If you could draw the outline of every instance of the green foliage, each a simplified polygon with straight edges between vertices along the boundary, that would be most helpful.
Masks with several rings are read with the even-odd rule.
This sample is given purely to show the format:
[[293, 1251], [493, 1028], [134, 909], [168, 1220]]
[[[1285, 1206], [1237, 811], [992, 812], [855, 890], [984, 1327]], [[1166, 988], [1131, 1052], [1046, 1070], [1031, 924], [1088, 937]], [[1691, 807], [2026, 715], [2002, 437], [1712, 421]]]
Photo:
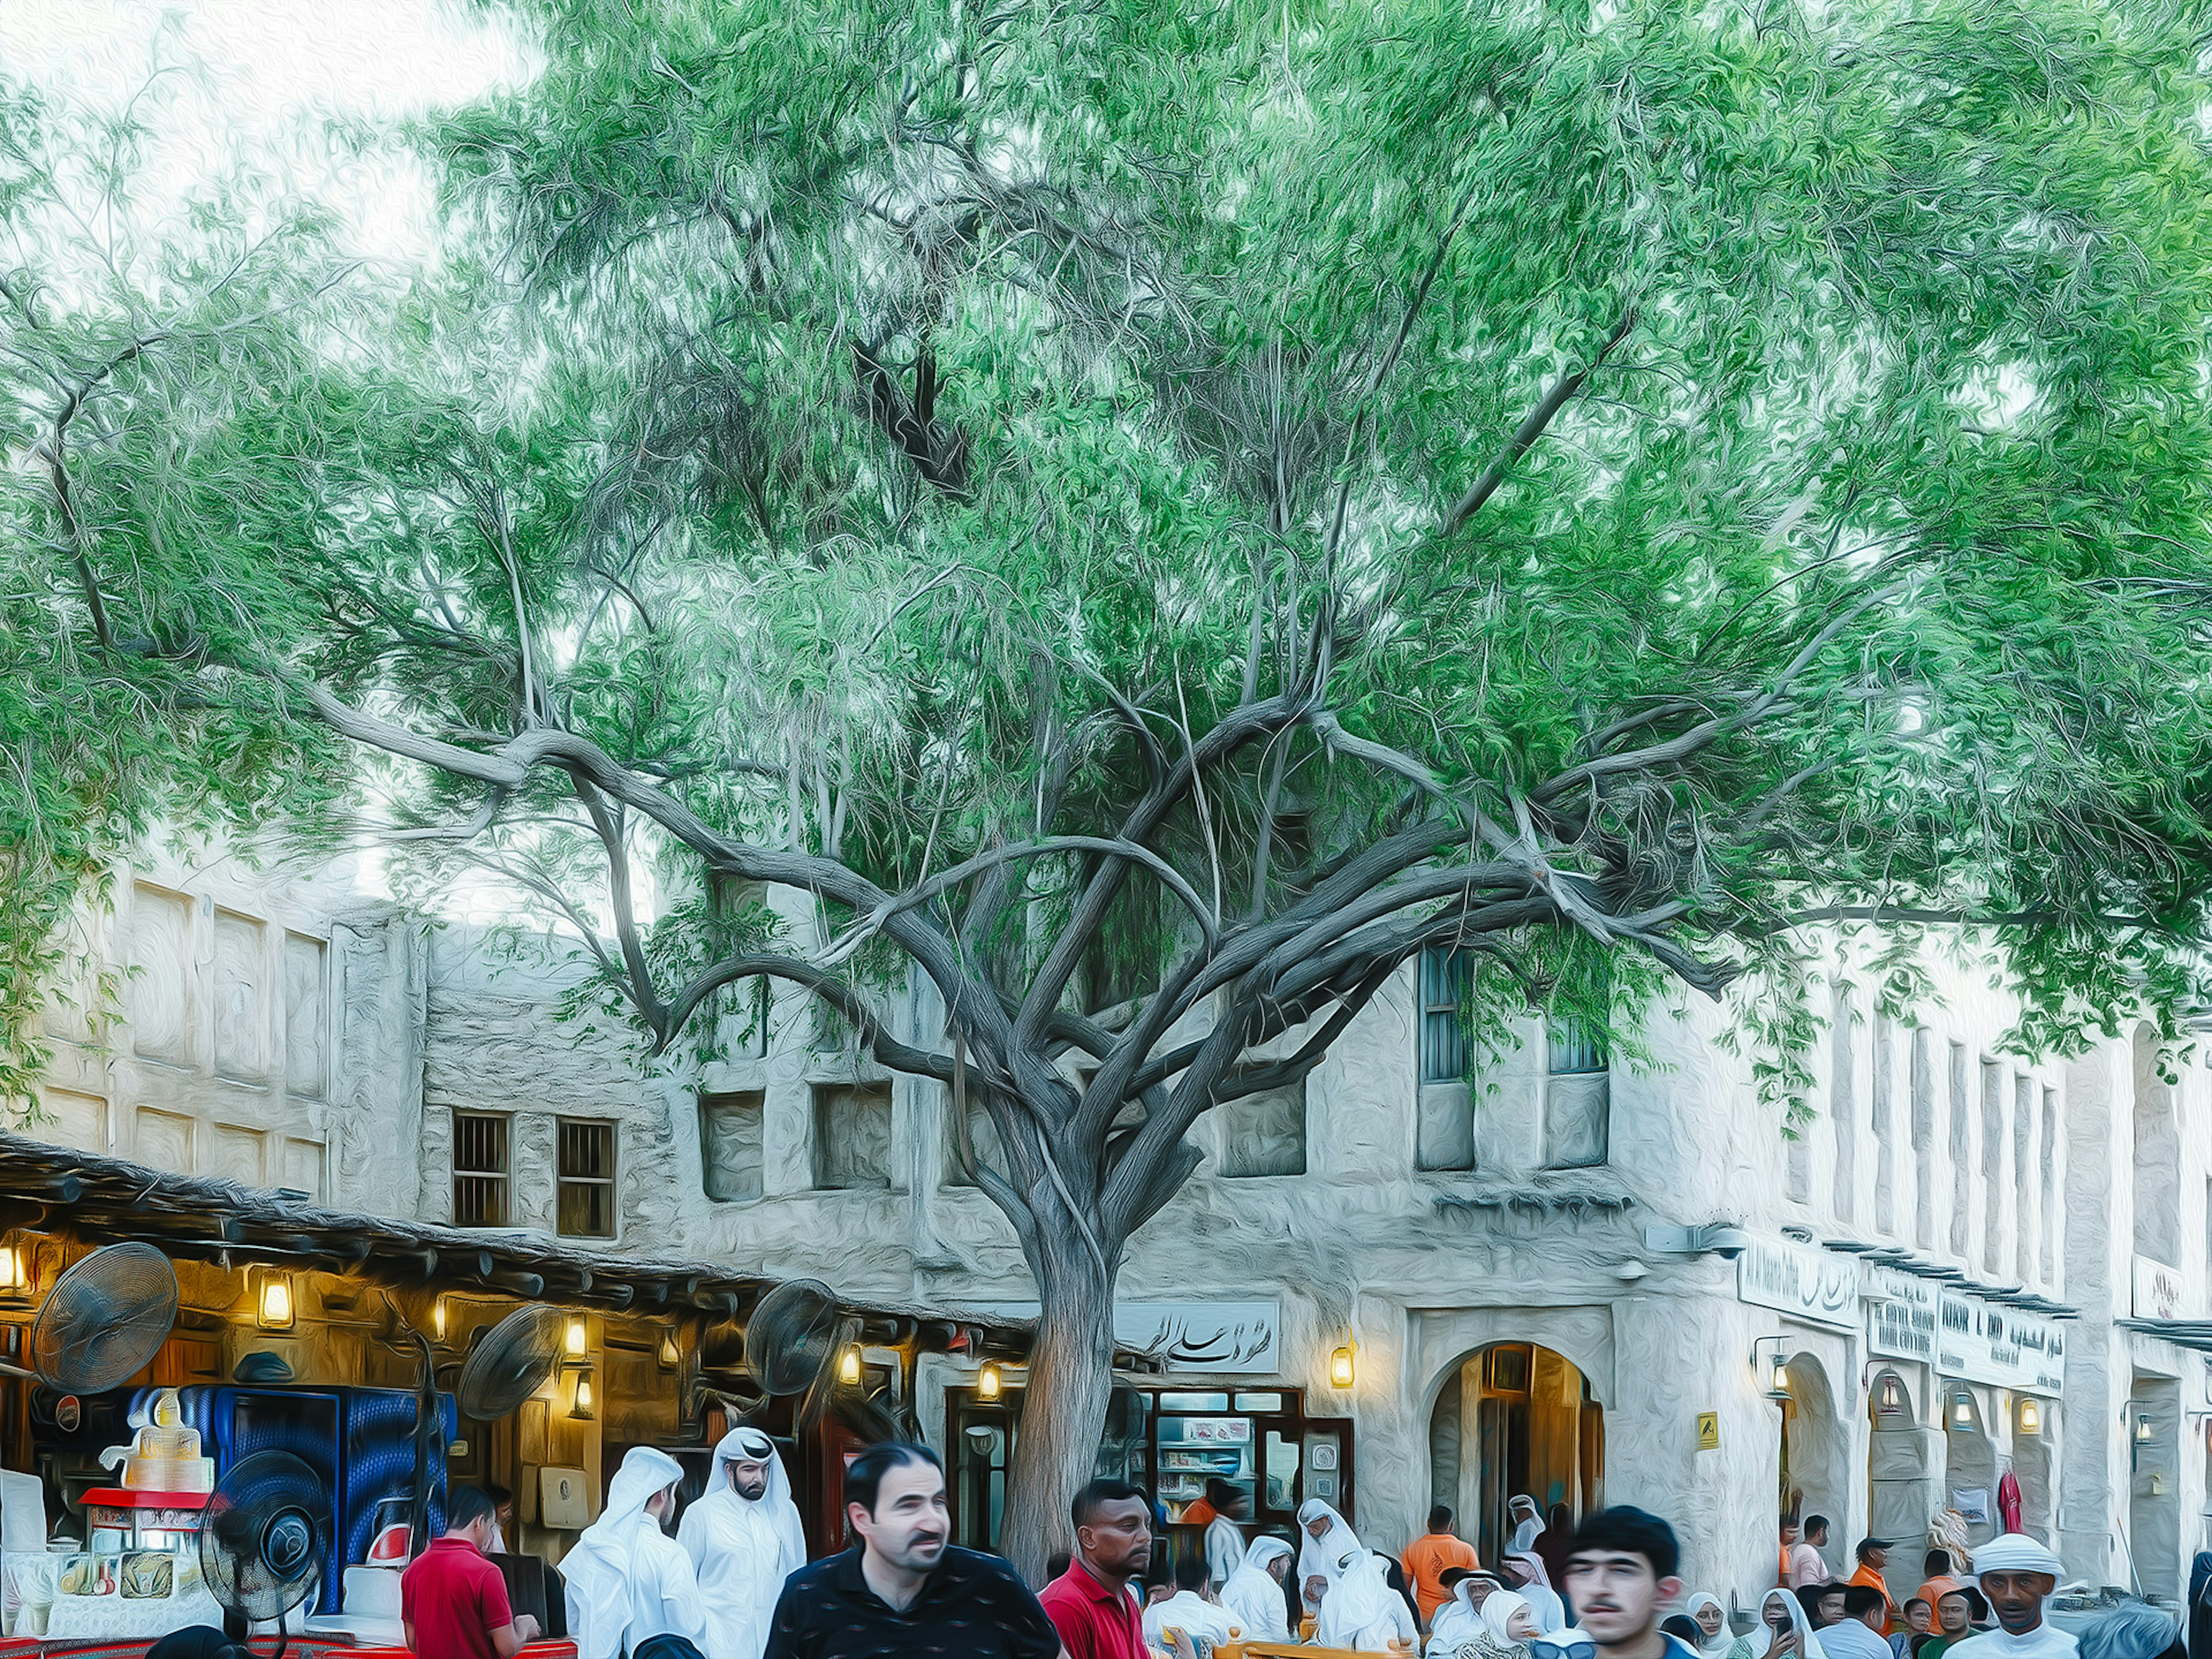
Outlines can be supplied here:
[[[1405, 775], [1343, 746], [1340, 731], [1418, 764], [1461, 806], [1427, 860], [1533, 860], [1522, 891], [1467, 900], [1474, 1036], [1534, 995], [1625, 1044], [1667, 974], [1738, 987], [1763, 1088], [1802, 1102], [1809, 931], [1854, 918], [1984, 924], [2030, 1007], [2020, 1040], [2049, 1049], [2146, 1001], [2171, 1024], [2198, 1003], [2208, 843], [2204, 82], [2198, 9], [2157, 0], [1487, 6], [1460, 0], [1066, 0], [1000, 9], [862, 0], [545, 0], [522, 10], [548, 65], [526, 90], [426, 126], [455, 231], [449, 263], [393, 287], [333, 265], [313, 210], [233, 187], [157, 246], [88, 260], [65, 225], [108, 132], [15, 92], [0, 111], [0, 214], [9, 236], [0, 429], [19, 458], [0, 496], [0, 847], [7, 853], [3, 1020], [26, 1038], [40, 971], [76, 885], [147, 827], [290, 816], [317, 834], [362, 800], [406, 831], [489, 818], [473, 836], [414, 843], [428, 879], [489, 863], [595, 941], [620, 995], [690, 982], [732, 951], [833, 936], [865, 921], [851, 899], [818, 891], [814, 916], [710, 915], [697, 845], [634, 806], [608, 831], [562, 765], [490, 790], [461, 768], [362, 757], [317, 719], [307, 685], [478, 756], [535, 731], [576, 733], [723, 837], [834, 860], [889, 893], [1025, 838], [1115, 833], [1148, 786], [1147, 744], [1173, 761], [1257, 696], [1306, 700], [1170, 811], [1148, 839], [1220, 927], [1305, 902], [1331, 862], [1406, 822]], [[1079, 909], [1096, 853], [1029, 858], [1000, 904], [984, 872], [917, 908], [1011, 995]], [[1104, 945], [1157, 982], [1198, 933], [1173, 894], [1158, 927], [1110, 928]], [[624, 963], [604, 863], [613, 844], [669, 896]], [[899, 971], [880, 939], [837, 966], [855, 984]], [[60, 422], [72, 514], [36, 458]], [[1512, 441], [1562, 377], [1588, 370], [1525, 445]]]

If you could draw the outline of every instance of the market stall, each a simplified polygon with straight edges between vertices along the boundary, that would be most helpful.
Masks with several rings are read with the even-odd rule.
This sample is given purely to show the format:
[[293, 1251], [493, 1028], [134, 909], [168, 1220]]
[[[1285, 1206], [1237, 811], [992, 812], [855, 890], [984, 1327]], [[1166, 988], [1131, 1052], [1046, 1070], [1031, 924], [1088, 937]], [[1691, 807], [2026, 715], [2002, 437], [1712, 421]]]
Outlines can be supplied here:
[[[804, 1391], [763, 1379], [769, 1281], [701, 1264], [653, 1262], [514, 1232], [431, 1226], [324, 1211], [287, 1194], [181, 1176], [0, 1133], [0, 1656], [110, 1638], [118, 1659], [185, 1626], [285, 1620], [295, 1654], [382, 1653], [398, 1643], [398, 1571], [441, 1531], [449, 1483], [483, 1486], [501, 1506], [506, 1571], [520, 1611], [535, 1594], [556, 1638], [562, 1608], [548, 1573], [598, 1512], [608, 1471], [631, 1445], [654, 1444], [704, 1477], [709, 1449], [736, 1413], [783, 1441], [816, 1554], [841, 1546], [842, 1451], [860, 1425], [912, 1422], [915, 1360], [926, 1352], [1020, 1358], [1027, 1329], [832, 1301], [811, 1316], [829, 1336], [776, 1357]], [[283, 1606], [250, 1601], [241, 1587], [282, 1582]], [[830, 1293], [792, 1285], [782, 1304], [816, 1307]], [[70, 1371], [61, 1358], [97, 1351], [106, 1370]], [[574, 1651], [557, 1639], [527, 1650], [545, 1659]]]

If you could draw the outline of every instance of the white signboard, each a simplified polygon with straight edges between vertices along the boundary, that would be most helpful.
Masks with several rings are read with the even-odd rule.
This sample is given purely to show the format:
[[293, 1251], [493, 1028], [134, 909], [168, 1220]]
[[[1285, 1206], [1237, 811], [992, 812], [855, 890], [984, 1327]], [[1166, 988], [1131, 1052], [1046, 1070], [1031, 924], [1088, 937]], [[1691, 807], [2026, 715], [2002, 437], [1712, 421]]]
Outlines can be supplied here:
[[1746, 1304], [1771, 1309], [1807, 1322], [1844, 1330], [1856, 1330], [1860, 1322], [1858, 1265], [1856, 1260], [1787, 1240], [1755, 1237], [1737, 1258], [1739, 1299]]
[[1933, 1364], [1936, 1355], [1940, 1304], [1936, 1288], [1928, 1281], [1890, 1269], [1873, 1268], [1866, 1270], [1861, 1290], [1869, 1301], [1867, 1321], [1869, 1350], [1871, 1354]]
[[2189, 1317], [2183, 1280], [2178, 1270], [2146, 1255], [2137, 1255], [2133, 1257], [2132, 1316], [2138, 1319], [2176, 1320]]
[[1966, 1296], [1944, 1294], [1941, 1299], [1937, 1365], [1940, 1374], [2035, 1394], [2057, 1396], [2062, 1390], [2064, 1368], [2063, 1334], [2058, 1322], [2028, 1312], [2001, 1307]]
[[[1114, 1332], [1116, 1346], [1149, 1357], [1170, 1370], [1234, 1374], [1273, 1374], [1283, 1370], [1280, 1304], [1275, 1300], [1199, 1303], [1116, 1302], [1114, 1310]], [[969, 1304], [977, 1314], [1033, 1321], [1041, 1311], [1039, 1304], [1004, 1302]]]

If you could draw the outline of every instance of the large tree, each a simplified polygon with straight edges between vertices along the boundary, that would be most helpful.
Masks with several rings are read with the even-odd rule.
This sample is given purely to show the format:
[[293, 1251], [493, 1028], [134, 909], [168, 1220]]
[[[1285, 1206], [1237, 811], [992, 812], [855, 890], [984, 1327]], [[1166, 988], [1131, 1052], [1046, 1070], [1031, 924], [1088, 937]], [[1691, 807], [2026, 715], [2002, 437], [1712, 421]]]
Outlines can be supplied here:
[[[1427, 947], [1458, 947], [1470, 1034], [1533, 1002], [1611, 1033], [1676, 982], [1739, 1000], [1784, 1116], [1802, 1085], [1808, 930], [1851, 921], [1981, 928], [2026, 994], [2029, 1046], [2145, 1005], [2173, 1020], [2196, 1004], [2207, 866], [2207, 183], [2198, 9], [2147, 1], [1887, 4], [1045, 3], [982, 9], [958, 0], [544, 2], [524, 12], [546, 64], [529, 89], [416, 134], [447, 181], [451, 257], [399, 292], [325, 268], [308, 223], [217, 201], [155, 255], [90, 259], [67, 234], [88, 174], [57, 159], [67, 123], [15, 96], [5, 127], [4, 430], [12, 447], [0, 621], [0, 716], [21, 734], [0, 776], [15, 962], [50, 948], [55, 898], [173, 791], [198, 811], [285, 806], [323, 830], [368, 816], [426, 856], [495, 868], [566, 919], [653, 1050], [708, 1051], [763, 979], [823, 1000], [880, 1064], [944, 1086], [973, 1176], [1018, 1235], [1042, 1297], [1006, 1543], [1034, 1571], [1092, 1459], [1110, 1378], [1112, 1288], [1130, 1240], [1196, 1166], [1191, 1130], [1217, 1104], [1298, 1082], [1389, 980]], [[933, 987], [942, 1020], [887, 1012], [910, 975]]]

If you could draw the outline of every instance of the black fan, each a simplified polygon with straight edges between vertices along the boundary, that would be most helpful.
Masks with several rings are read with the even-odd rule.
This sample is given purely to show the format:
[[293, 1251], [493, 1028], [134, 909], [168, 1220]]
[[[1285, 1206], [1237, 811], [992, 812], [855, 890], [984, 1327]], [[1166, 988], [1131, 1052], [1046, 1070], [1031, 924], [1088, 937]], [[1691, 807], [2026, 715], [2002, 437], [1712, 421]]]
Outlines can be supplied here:
[[836, 1360], [843, 1311], [830, 1291], [817, 1280], [799, 1279], [781, 1284], [762, 1298], [746, 1324], [744, 1337], [745, 1366], [762, 1389], [774, 1396], [805, 1393]]
[[515, 1410], [543, 1386], [560, 1362], [565, 1316], [559, 1309], [540, 1304], [520, 1309], [503, 1318], [484, 1335], [469, 1356], [456, 1387], [459, 1407], [463, 1415], [481, 1421], [497, 1420]]
[[303, 1603], [319, 1584], [330, 1554], [333, 1526], [331, 1498], [307, 1465], [292, 1454], [271, 1450], [252, 1455], [234, 1466], [219, 1483], [203, 1514], [199, 1539], [200, 1567], [207, 1589], [227, 1610], [251, 1622], [277, 1622], [281, 1656], [286, 1614]]
[[745, 1366], [763, 1391], [775, 1395], [805, 1395], [796, 1417], [801, 1429], [817, 1423], [830, 1406], [841, 1352], [858, 1335], [859, 1321], [846, 1315], [830, 1289], [817, 1281], [802, 1279], [781, 1285], [761, 1299], [745, 1326]]
[[33, 1376], [64, 1395], [100, 1394], [118, 1387], [152, 1362], [173, 1329], [179, 1296], [174, 1270], [162, 1252], [146, 1243], [127, 1243], [97, 1249], [65, 1271], [46, 1300], [33, 1324], [31, 1343], [32, 1370], [0, 1365], [6, 1374]]

